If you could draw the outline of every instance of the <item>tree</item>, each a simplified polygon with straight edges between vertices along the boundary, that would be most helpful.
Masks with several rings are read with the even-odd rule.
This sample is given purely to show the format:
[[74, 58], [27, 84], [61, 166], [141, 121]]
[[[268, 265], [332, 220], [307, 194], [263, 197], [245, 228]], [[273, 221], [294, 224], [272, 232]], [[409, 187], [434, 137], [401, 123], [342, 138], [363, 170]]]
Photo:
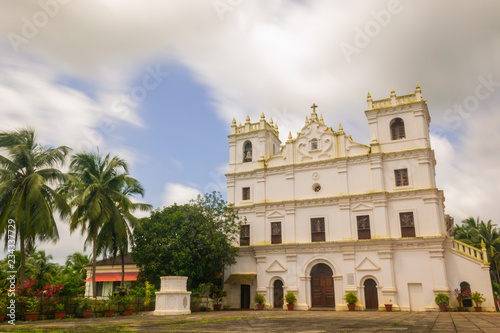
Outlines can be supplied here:
[[68, 256], [65, 263], [64, 272], [66, 274], [74, 274], [78, 276], [84, 281], [86, 277], [86, 270], [85, 266], [91, 262], [90, 255], [86, 255], [82, 253], [78, 252], [74, 252], [74, 253]]
[[239, 249], [233, 245], [238, 241], [242, 221], [241, 221], [232, 205], [228, 206], [218, 193], [214, 192], [203, 196], [198, 196], [197, 200], [181, 206], [175, 204], [153, 212], [149, 218], [142, 219], [142, 230], [134, 230], [134, 244], [132, 250], [132, 257], [140, 268], [140, 276], [159, 288], [161, 276], [187, 276], [189, 289], [205, 282], [213, 281], [220, 276], [225, 266], [234, 264]]
[[49, 262], [53, 259], [53, 255], [47, 255], [44, 250], [37, 251], [35, 250], [28, 258], [27, 268], [29, 277], [33, 278], [35, 281], [35, 288], [39, 289], [43, 289], [47, 284], [51, 284], [54, 282], [54, 278], [57, 274], [59, 270], [59, 265], [55, 263]]
[[498, 261], [500, 253], [500, 232], [490, 220], [486, 223], [478, 218], [475, 220], [471, 217], [470, 217], [462, 221], [462, 225], [455, 226], [454, 231], [454, 237], [458, 240], [480, 249], [482, 248], [481, 242], [484, 242], [487, 252], [488, 260], [490, 263], [490, 273], [491, 277], [496, 283], [500, 283], [500, 279], [498, 267]]
[[96, 261], [98, 250], [98, 235], [104, 225], [110, 221], [116, 221], [121, 218], [119, 207], [131, 207], [130, 197], [123, 193], [123, 188], [139, 182], [128, 176], [128, 166], [126, 162], [117, 156], [111, 158], [110, 154], [103, 157], [98, 153], [90, 153], [86, 152], [73, 155], [71, 160], [70, 171], [72, 182], [66, 184], [60, 188], [60, 192], [64, 194], [70, 200], [70, 205], [75, 208], [71, 218], [70, 227], [71, 232], [80, 229], [83, 235], [87, 233], [85, 245], [92, 244], [92, 281], [93, 295], [97, 298], [97, 290], [95, 281]]
[[[151, 205], [140, 203], [135, 203], [129, 200], [117, 204], [119, 215], [114, 218], [107, 221], [103, 226], [98, 236], [98, 249], [99, 255], [102, 251], [104, 258], [109, 250], [114, 258], [119, 254], [120, 256], [122, 269], [121, 282], [121, 287], [124, 287], [125, 267], [124, 257], [128, 254], [128, 250], [133, 238], [133, 234], [132, 230], [141, 230], [140, 220], [131, 213], [137, 210], [148, 211], [152, 209]], [[122, 194], [128, 198], [130, 195], [139, 194], [144, 197], [144, 190], [140, 183], [136, 181], [132, 181], [121, 189]]]
[[5, 152], [4, 156], [0, 155], [0, 237], [5, 235], [5, 247], [7, 248], [9, 236], [8, 227], [8, 219], [14, 219], [16, 228], [15, 233], [16, 242], [20, 243], [20, 280], [25, 281], [25, 273], [26, 255], [34, 248], [36, 239], [40, 241], [50, 240], [54, 241], [58, 239], [58, 231], [54, 216], [54, 211], [58, 211], [62, 219], [70, 215], [70, 209], [63, 197], [51, 188], [49, 184], [55, 185], [67, 181], [67, 176], [56, 168], [63, 165], [66, 156], [70, 150], [67, 146], [62, 146], [55, 148], [42, 146], [37, 142], [34, 130], [28, 128], [13, 132], [0, 132], [0, 150]]

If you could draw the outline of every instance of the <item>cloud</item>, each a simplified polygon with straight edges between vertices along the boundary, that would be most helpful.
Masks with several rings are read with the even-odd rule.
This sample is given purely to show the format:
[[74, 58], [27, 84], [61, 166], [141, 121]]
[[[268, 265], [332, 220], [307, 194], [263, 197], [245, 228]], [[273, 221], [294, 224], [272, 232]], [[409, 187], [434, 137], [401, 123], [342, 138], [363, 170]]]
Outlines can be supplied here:
[[170, 183], [170, 182], [166, 184], [165, 189], [163, 204], [165, 206], [169, 206], [175, 203], [179, 205], [189, 203], [190, 200], [195, 199], [199, 195], [203, 195], [198, 189], [180, 184], [176, 183]]

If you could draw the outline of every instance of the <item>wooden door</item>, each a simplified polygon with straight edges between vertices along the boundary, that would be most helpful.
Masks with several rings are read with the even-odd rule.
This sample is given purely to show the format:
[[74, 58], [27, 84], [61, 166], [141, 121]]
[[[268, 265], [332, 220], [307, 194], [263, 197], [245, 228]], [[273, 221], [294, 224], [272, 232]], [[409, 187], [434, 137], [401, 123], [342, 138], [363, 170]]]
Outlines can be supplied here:
[[241, 299], [240, 297], [241, 302], [240, 303], [241, 309], [249, 309], [250, 307], [250, 285], [243, 285], [242, 283], [241, 288]]
[[367, 279], [364, 283], [364, 284], [365, 305], [367, 310], [378, 310], [378, 295], [377, 291], [376, 282], [372, 279]]
[[274, 289], [274, 308], [277, 308], [282, 309], [283, 307], [284, 302], [283, 297], [283, 282], [280, 280], [276, 280], [273, 285]]
[[333, 277], [333, 273], [330, 267], [324, 264], [317, 264], [311, 271], [311, 287], [312, 303], [312, 307], [335, 307], [334, 288]]

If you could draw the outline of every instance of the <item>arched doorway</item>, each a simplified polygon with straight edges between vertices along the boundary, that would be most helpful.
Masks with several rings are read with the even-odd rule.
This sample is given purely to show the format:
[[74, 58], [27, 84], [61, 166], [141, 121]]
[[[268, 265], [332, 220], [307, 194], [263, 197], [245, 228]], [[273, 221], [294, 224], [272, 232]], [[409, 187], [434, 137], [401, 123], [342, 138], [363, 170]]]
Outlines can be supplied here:
[[378, 299], [377, 286], [376, 282], [372, 279], [367, 279], [364, 283], [364, 288], [365, 304], [366, 310], [378, 310]]
[[284, 301], [283, 298], [284, 297], [283, 292], [283, 282], [280, 280], [276, 280], [273, 285], [274, 291], [274, 308], [283, 308]]
[[312, 307], [335, 307], [334, 287], [333, 276], [333, 271], [328, 265], [324, 264], [317, 264], [312, 268], [311, 273], [311, 287], [312, 303]]

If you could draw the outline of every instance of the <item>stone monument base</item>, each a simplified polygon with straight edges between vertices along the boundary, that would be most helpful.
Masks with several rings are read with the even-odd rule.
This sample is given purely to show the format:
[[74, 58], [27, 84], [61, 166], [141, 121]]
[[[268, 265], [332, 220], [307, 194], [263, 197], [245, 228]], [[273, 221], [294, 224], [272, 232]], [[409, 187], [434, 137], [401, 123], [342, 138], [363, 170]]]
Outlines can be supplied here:
[[171, 276], [167, 277], [161, 277], [161, 288], [159, 292], [156, 292], [156, 301], [154, 315], [158, 316], [171, 315], [179, 315], [190, 314], [190, 296], [191, 292], [187, 292], [186, 285], [187, 287], [187, 277], [180, 277]]

